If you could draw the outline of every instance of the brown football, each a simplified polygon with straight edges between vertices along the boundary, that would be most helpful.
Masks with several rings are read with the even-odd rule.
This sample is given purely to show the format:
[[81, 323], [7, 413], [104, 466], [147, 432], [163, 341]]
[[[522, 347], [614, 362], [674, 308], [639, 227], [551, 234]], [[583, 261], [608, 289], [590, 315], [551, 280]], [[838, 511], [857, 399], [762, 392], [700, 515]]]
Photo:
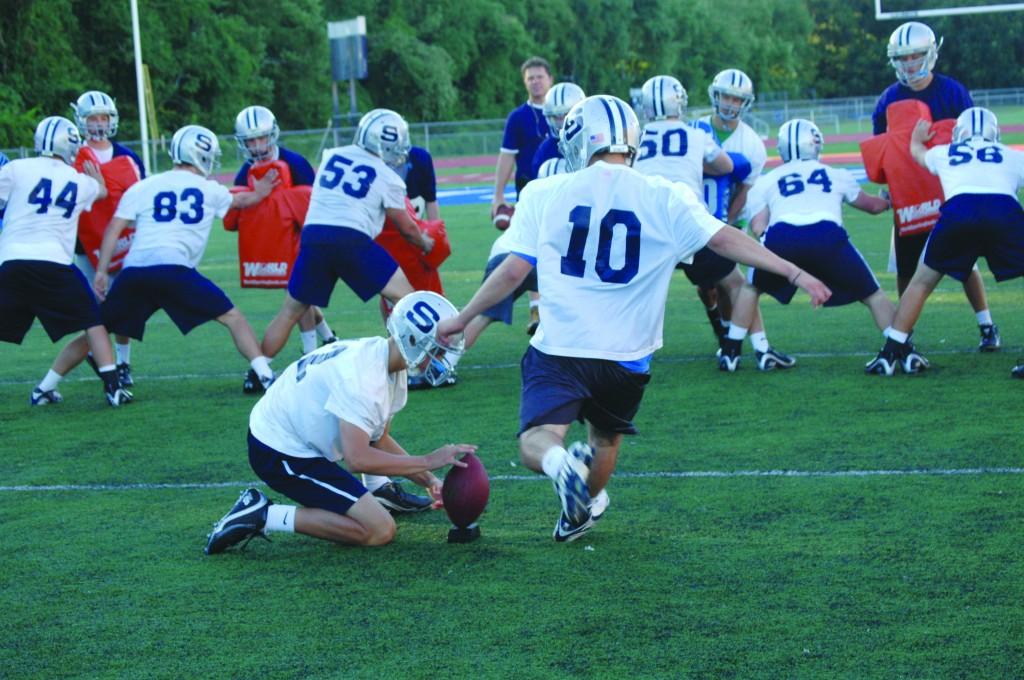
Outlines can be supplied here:
[[463, 529], [477, 520], [485, 509], [489, 496], [489, 481], [487, 473], [482, 463], [476, 455], [468, 453], [461, 460], [468, 465], [464, 468], [452, 466], [444, 480], [442, 490], [442, 498], [446, 512], [454, 525]]
[[493, 225], [499, 230], [502, 231], [506, 230], [510, 225], [511, 219], [516, 209], [512, 206], [507, 204], [500, 204], [497, 208], [494, 216], [492, 220]]

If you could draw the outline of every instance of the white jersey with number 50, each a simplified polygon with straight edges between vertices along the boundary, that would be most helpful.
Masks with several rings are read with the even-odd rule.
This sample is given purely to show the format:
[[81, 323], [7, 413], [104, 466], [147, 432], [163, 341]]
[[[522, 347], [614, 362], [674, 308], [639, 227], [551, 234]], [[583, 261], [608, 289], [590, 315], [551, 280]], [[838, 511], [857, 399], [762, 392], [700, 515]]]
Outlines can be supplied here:
[[347, 227], [365, 233], [373, 240], [383, 229], [386, 208], [405, 209], [406, 185], [396, 172], [375, 155], [354, 144], [325, 150], [315, 178], [305, 224]]
[[214, 218], [224, 218], [230, 207], [233, 198], [227, 188], [217, 182], [185, 169], [174, 169], [144, 179], [131, 186], [122, 196], [115, 212], [115, 217], [135, 222], [136, 231], [129, 251], [124, 261], [124, 268], [163, 265], [177, 265], [195, 268], [203, 257]]
[[724, 225], [710, 215], [694, 193], [683, 185], [657, 177], [648, 177], [627, 166], [598, 161], [581, 171], [533, 181], [522, 191], [509, 232], [508, 248], [513, 252], [535, 260], [541, 297], [541, 325], [530, 344], [550, 355], [632, 361], [646, 357], [661, 347], [664, 310], [669, 284], [676, 262], [689, 259]]
[[714, 161], [723, 151], [705, 130], [693, 127], [683, 121], [651, 121], [644, 127], [637, 159], [634, 166], [642, 174], [660, 176], [670, 180], [684, 183], [698, 196], [702, 194], [703, 176], [703, 163]]
[[1000, 143], [974, 139], [962, 143], [936, 146], [927, 151], [925, 158], [927, 168], [940, 179], [946, 200], [960, 194], [998, 194], [1009, 195], [1016, 198], [1018, 189], [1024, 184], [1024, 153], [1007, 147]]
[[754, 216], [767, 206], [770, 213], [769, 225], [781, 222], [796, 225], [807, 225], [825, 221], [842, 225], [842, 203], [855, 201], [861, 190], [856, 180], [848, 170], [828, 167], [816, 160], [795, 160], [781, 165], [759, 179], [748, 195], [748, 206]]

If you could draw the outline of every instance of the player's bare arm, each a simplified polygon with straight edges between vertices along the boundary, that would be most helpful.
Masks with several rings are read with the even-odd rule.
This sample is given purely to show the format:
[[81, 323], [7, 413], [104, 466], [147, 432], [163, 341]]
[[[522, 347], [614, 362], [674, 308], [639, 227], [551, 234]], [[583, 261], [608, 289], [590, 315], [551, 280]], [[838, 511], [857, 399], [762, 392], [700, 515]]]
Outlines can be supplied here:
[[723, 151], [718, 154], [711, 162], [704, 162], [703, 167], [704, 174], [712, 176], [719, 176], [729, 174], [733, 172], [735, 166], [729, 154]]
[[741, 183], [736, 191], [728, 211], [727, 220], [727, 224], [736, 224], [739, 215], [746, 205], [747, 197], [752, 185]]
[[927, 151], [926, 143], [934, 137], [935, 132], [931, 130], [931, 124], [927, 121], [922, 119], [917, 122], [911, 136], [910, 147], [911, 154], [916, 162], [923, 167], [927, 167], [925, 163], [925, 155]]
[[815, 277], [792, 263], [779, 257], [740, 230], [728, 228], [722, 228], [710, 239], [707, 245], [716, 253], [734, 261], [783, 276], [792, 284], [806, 291], [810, 295], [812, 307], [822, 306], [831, 296], [831, 292], [827, 286]]
[[514, 172], [516, 154], [503, 151], [499, 153], [495, 172], [496, 178], [494, 193], [491, 203], [491, 217], [494, 217], [497, 207], [505, 203], [504, 193], [506, 187]]
[[104, 178], [97, 165], [91, 161], [86, 161], [83, 166], [83, 173], [95, 180], [99, 185], [99, 190], [97, 194], [96, 201], [100, 201], [107, 197], [108, 193]]
[[534, 267], [529, 261], [514, 253], [510, 253], [507, 257], [479, 288], [470, 301], [457, 316], [442, 320], [438, 325], [437, 336], [443, 342], [447, 342], [451, 336], [463, 331], [468, 323], [478, 315], [506, 297], [516, 289], [529, 274]]
[[770, 217], [769, 209], [765, 207], [752, 218], [750, 224], [752, 233], [757, 237], [761, 237], [767, 229]]
[[404, 208], [387, 208], [386, 211], [387, 216], [395, 225], [402, 236], [407, 242], [423, 251], [425, 253], [429, 253], [432, 249], [434, 245], [433, 239], [428, 235], [420, 230], [416, 223]]
[[256, 205], [272, 193], [273, 189], [280, 184], [281, 180], [276, 169], [271, 169], [262, 177], [254, 181], [253, 186], [253, 190], [249, 192], [244, 191], [233, 194], [231, 206], [232, 209], [242, 209], [251, 207]]
[[132, 222], [126, 219], [114, 217], [106, 228], [101, 244], [93, 285], [98, 298], [104, 301], [109, 285], [109, 278], [108, 271], [111, 259], [118, 240], [121, 234]]
[[891, 208], [891, 203], [888, 197], [877, 196], [873, 196], [861, 191], [853, 202], [849, 203], [854, 207], [872, 215], [879, 214], [888, 210]]
[[397, 454], [383, 449], [371, 442], [368, 434], [356, 425], [339, 420], [339, 435], [343, 457], [350, 472], [405, 476], [414, 479], [418, 475], [450, 465], [465, 466], [458, 459], [465, 454], [474, 452], [476, 447], [468, 444], [446, 445], [425, 456], [410, 456], [404, 452]]

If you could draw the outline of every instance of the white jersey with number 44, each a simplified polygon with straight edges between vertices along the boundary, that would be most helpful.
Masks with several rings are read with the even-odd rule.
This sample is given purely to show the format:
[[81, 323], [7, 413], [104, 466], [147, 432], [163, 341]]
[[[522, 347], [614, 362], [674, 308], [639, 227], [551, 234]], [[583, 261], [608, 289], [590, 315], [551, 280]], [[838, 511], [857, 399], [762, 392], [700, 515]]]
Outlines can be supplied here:
[[631, 361], [647, 357], [661, 346], [664, 311], [671, 276], [677, 262], [690, 259], [724, 224], [712, 217], [693, 192], [682, 185], [657, 177], [648, 177], [627, 166], [598, 161], [578, 172], [536, 180], [523, 189], [509, 233], [508, 250], [535, 260], [541, 301], [541, 326], [530, 342], [537, 349], [551, 355]]
[[347, 227], [365, 233], [373, 240], [383, 229], [386, 208], [405, 209], [406, 185], [399, 175], [378, 157], [355, 145], [326, 149], [315, 178], [305, 224]]

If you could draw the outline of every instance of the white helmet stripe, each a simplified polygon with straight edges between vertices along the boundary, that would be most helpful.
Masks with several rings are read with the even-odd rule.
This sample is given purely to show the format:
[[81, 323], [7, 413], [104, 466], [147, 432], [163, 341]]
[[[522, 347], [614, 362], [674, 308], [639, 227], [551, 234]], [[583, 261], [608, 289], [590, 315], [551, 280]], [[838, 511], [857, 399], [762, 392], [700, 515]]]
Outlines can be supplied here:
[[790, 156], [791, 160], [797, 160], [800, 158], [798, 141], [799, 137], [799, 122], [796, 122], [790, 131]]
[[600, 102], [604, 108], [607, 114], [611, 132], [611, 139], [608, 143], [613, 143], [613, 141], [617, 136], [616, 124], [614, 118], [614, 116], [609, 105], [604, 99], [599, 99]]
[[628, 125], [624, 108], [622, 103], [617, 98], [614, 102], [618, 111], [622, 130], [621, 141], [616, 135], [616, 141], [621, 144], [627, 142], [626, 136], [626, 132]]
[[655, 115], [660, 117], [665, 115], [664, 98], [664, 91], [665, 81], [662, 77], [657, 80], [658, 92], [654, 102], [655, 106]]

